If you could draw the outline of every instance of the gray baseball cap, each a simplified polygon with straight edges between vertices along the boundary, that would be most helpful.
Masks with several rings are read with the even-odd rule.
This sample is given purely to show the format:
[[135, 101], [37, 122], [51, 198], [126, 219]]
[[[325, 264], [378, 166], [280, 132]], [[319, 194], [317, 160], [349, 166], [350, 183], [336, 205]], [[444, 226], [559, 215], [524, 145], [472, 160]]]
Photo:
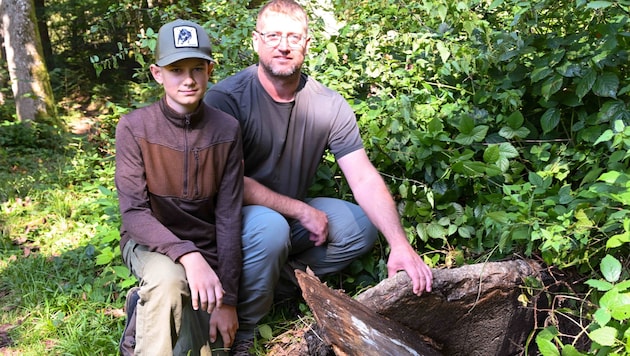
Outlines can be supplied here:
[[158, 40], [155, 49], [155, 58], [157, 66], [165, 66], [182, 59], [191, 58], [198, 58], [212, 61], [211, 45], [209, 37], [206, 31], [199, 25], [194, 22], [178, 19], [162, 26], [158, 33]]

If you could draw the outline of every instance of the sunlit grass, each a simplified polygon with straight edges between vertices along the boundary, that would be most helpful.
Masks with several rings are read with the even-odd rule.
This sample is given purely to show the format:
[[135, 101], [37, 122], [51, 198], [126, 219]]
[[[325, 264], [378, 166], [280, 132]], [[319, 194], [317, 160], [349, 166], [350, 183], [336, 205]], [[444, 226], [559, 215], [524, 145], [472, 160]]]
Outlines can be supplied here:
[[0, 248], [0, 321], [13, 344], [2, 348], [2, 354], [37, 355], [53, 354], [80, 355], [116, 355], [119, 336], [124, 324], [120, 294], [111, 283], [107, 284], [99, 279], [102, 268], [95, 263], [94, 237], [99, 226], [103, 224], [103, 213], [98, 200], [103, 198], [99, 187], [100, 183], [113, 182], [113, 161], [99, 157], [98, 152], [85, 143], [77, 143], [58, 150], [17, 147], [4, 148], [0, 157]]

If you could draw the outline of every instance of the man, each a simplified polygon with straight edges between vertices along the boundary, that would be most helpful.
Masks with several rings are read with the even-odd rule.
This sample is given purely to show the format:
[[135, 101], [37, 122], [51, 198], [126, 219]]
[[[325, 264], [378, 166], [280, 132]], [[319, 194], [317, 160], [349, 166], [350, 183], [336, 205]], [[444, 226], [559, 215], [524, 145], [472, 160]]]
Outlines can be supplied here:
[[158, 102], [133, 111], [120, 119], [116, 131], [116, 167], [115, 180], [118, 192], [122, 222], [120, 242], [123, 260], [140, 282], [140, 287], [131, 289], [126, 301], [127, 323], [120, 345], [121, 355], [211, 355], [232, 344], [238, 327], [236, 308], [241, 270], [241, 215], [243, 184], [242, 146], [239, 123], [232, 117], [202, 102], [213, 67], [209, 37], [202, 27], [190, 21], [177, 20], [160, 27], [155, 54], [156, 63], [149, 66], [153, 77], [164, 89], [165, 95]]
[[[417, 294], [431, 290], [432, 272], [410, 245], [400, 221], [395, 204], [383, 180], [369, 160], [362, 144], [354, 113], [341, 95], [325, 87], [301, 71], [309, 41], [307, 14], [301, 6], [292, 0], [272, 0], [260, 10], [252, 38], [260, 62], [214, 85], [204, 97], [205, 102], [239, 119], [243, 136], [245, 167], [243, 222], [243, 240], [244, 264], [241, 283], [249, 283], [248, 288], [257, 292], [252, 295], [239, 295], [239, 329], [236, 339], [253, 338], [254, 325], [269, 309], [273, 300], [273, 292], [287, 262], [291, 269], [309, 267], [319, 276], [341, 271], [357, 258], [370, 251], [377, 238], [377, 228], [385, 236], [391, 248], [388, 264], [388, 272], [390, 276], [401, 270], [406, 271], [413, 282], [413, 291]], [[359, 205], [332, 198], [310, 198], [306, 195], [326, 148], [332, 152], [345, 176]]]

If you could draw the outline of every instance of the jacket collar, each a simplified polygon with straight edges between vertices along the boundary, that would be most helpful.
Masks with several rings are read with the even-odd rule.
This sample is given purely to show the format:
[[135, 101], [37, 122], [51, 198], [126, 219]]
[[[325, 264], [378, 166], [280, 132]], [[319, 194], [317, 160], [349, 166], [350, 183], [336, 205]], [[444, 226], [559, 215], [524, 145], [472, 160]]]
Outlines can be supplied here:
[[194, 127], [204, 116], [204, 105], [202, 101], [200, 103], [196, 110], [191, 113], [185, 114], [181, 114], [175, 111], [167, 105], [166, 98], [164, 95], [159, 102], [160, 109], [168, 121], [179, 127], [184, 127], [188, 124], [190, 127]]

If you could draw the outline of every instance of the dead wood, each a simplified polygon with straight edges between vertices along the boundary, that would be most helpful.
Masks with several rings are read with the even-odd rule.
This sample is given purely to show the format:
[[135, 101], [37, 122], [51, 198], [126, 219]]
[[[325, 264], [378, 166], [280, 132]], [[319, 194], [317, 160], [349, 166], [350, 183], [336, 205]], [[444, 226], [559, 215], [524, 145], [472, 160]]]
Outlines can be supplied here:
[[315, 277], [296, 269], [296, 273], [304, 298], [313, 312], [318, 324], [323, 330], [323, 334], [328, 343], [332, 345], [336, 355], [376, 355], [419, 355], [429, 356], [440, 355], [415, 332], [396, 322], [379, 314], [362, 304], [354, 300], [342, 292], [330, 289]]

